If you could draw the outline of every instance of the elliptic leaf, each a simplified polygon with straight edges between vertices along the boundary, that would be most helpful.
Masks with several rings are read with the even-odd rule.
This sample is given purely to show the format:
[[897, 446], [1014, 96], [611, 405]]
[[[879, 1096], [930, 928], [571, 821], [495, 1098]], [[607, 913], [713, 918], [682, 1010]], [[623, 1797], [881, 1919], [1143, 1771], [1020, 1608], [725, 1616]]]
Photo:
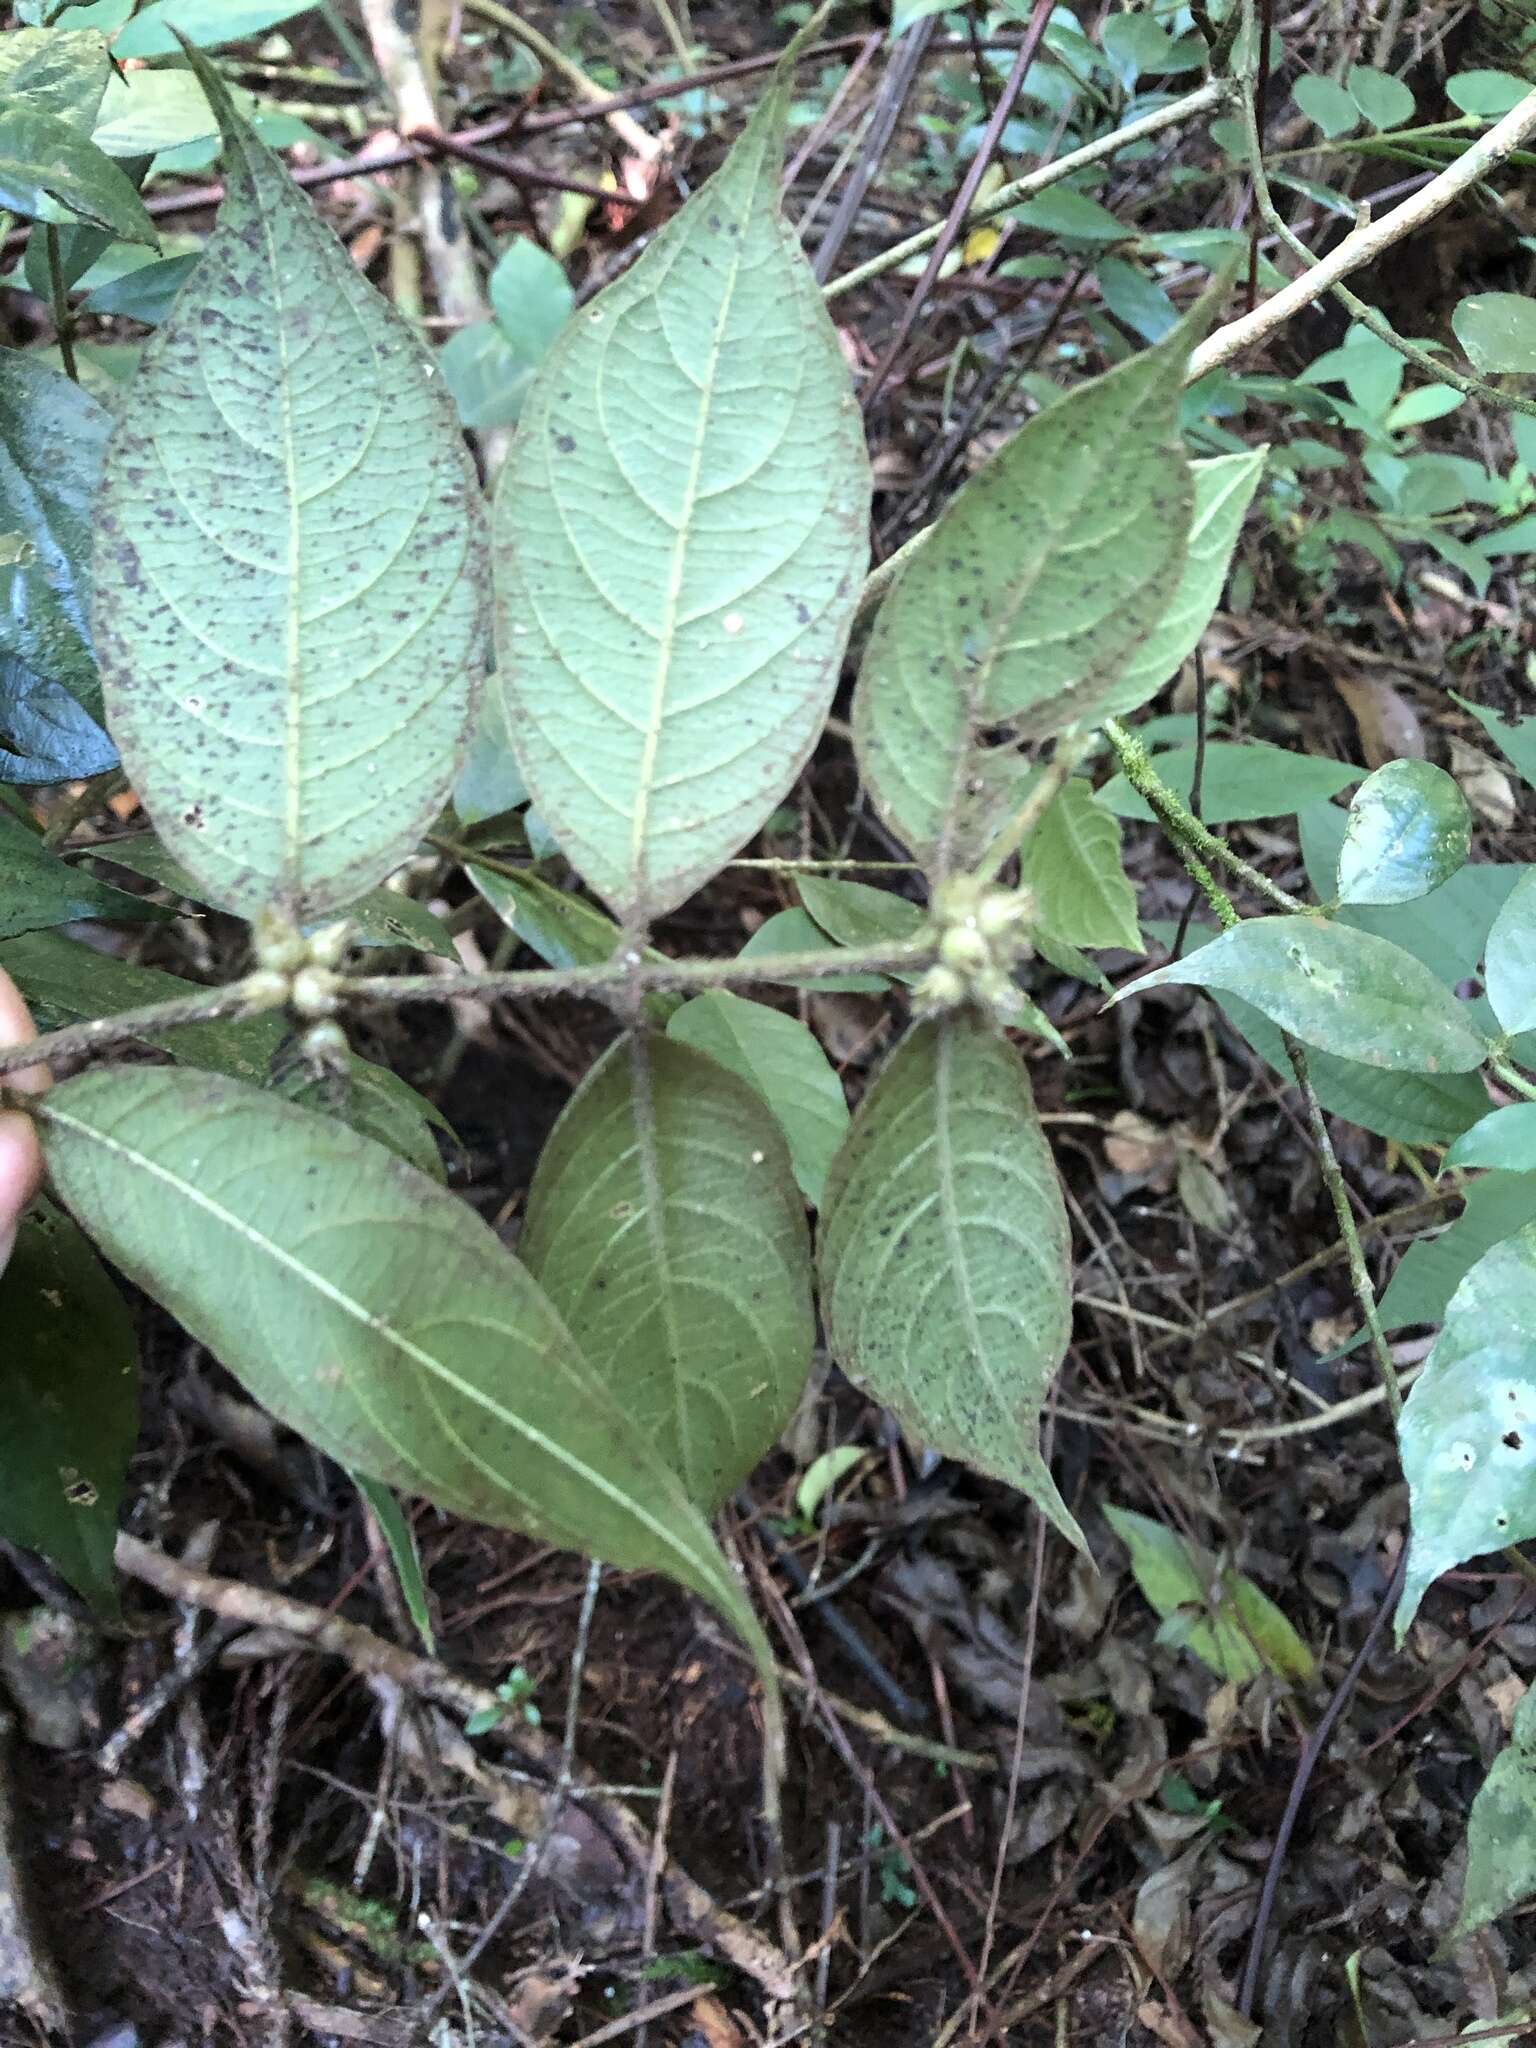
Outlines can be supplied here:
[[1530, 868], [1516, 884], [1494, 920], [1486, 942], [1485, 957], [1486, 992], [1499, 1024], [1512, 1035], [1536, 1028], [1536, 868]]
[[352, 1478], [374, 1518], [389, 1550], [405, 1604], [428, 1656], [437, 1655], [426, 1583], [414, 1532], [394, 1493], [387, 1487], [359, 1472]]
[[0, 783], [31, 785], [89, 778], [116, 766], [118, 756], [106, 733], [62, 684], [39, 676], [12, 656], [0, 652]]
[[676, 1011], [667, 1025], [668, 1036], [698, 1049], [747, 1084], [763, 1099], [783, 1131], [796, 1181], [807, 1200], [819, 1206], [828, 1169], [846, 1132], [850, 1117], [840, 1081], [812, 1032], [796, 1018], [726, 991], [712, 991], [693, 998]]
[[1095, 717], [1122, 716], [1141, 707], [1175, 676], [1201, 639], [1217, 607], [1243, 521], [1263, 471], [1267, 450], [1263, 449], [1191, 463], [1194, 503], [1185, 556], [1172, 599], [1150, 634], [1133, 653], [1098, 706]]
[[1281, 1027], [1309, 1045], [1370, 1066], [1423, 1073], [1471, 1071], [1485, 1060], [1489, 1048], [1449, 989], [1408, 952], [1390, 942], [1314, 917], [1285, 915], [1249, 919], [1188, 957], [1165, 965], [1118, 992], [1115, 1001], [1157, 985], [1185, 984], [1220, 990], [1243, 998]]
[[1097, 801], [1087, 780], [1071, 776], [1049, 806], [1026, 845], [1021, 866], [1021, 881], [1035, 892], [1040, 925], [1053, 936], [1075, 947], [1116, 948], [1142, 952], [1136, 893], [1121, 864], [1119, 821]]
[[1020, 1054], [979, 1017], [959, 1013], [918, 1026], [903, 1040], [862, 1102], [828, 1179], [819, 1248], [822, 1300], [832, 1354], [852, 1379], [889, 1409], [913, 1439], [1024, 1491], [1073, 1543], [1083, 1540], [1037, 1449], [1038, 1418], [1048, 1386], [1065, 1353], [1070, 1327], [1070, 1236], [1060, 1187]]
[[[470, 862], [464, 871], [478, 892], [508, 927], [548, 966], [558, 969], [599, 965], [612, 960], [621, 945], [621, 931], [602, 911], [578, 896], [558, 888], [532, 873], [511, 875]], [[644, 998], [642, 1008], [655, 1021], [662, 1024], [679, 1007], [682, 997], [658, 991]], [[653, 963], [665, 963], [666, 955], [646, 946], [642, 957]]]
[[1395, 1625], [1400, 1642], [1428, 1586], [1442, 1573], [1469, 1559], [1536, 1536], [1536, 1228], [1528, 1225], [1484, 1253], [1462, 1279], [1446, 1309], [1443, 1327], [1405, 1405], [1399, 1426], [1400, 1456], [1410, 1491], [1410, 1543], [1407, 1571]]
[[38, 1105], [48, 1169], [62, 1198], [111, 1259], [205, 1344], [266, 1408], [339, 1462], [452, 1511], [631, 1567], [667, 1571], [751, 1631], [745, 1604], [703, 1521], [617, 1399], [588, 1364], [539, 1286], [467, 1205], [344, 1126], [228, 1080], [178, 1069], [99, 1067], [61, 1085]]
[[1015, 801], [1021, 770], [1014, 740], [1049, 735], [1099, 715], [1135, 652], [1156, 630], [1184, 566], [1194, 490], [1175, 415], [1193, 332], [1187, 319], [1168, 339], [1072, 391], [1034, 417], [954, 498], [892, 588], [876, 616], [853, 704], [853, 725], [861, 773], [884, 820], [937, 877], [970, 862], [983, 848]]
[[111, 731], [162, 837], [221, 906], [247, 916], [272, 906], [300, 923], [347, 906], [400, 864], [448, 795], [485, 658], [482, 541], [476, 484], [448, 401], [410, 330], [367, 282], [275, 158], [235, 120], [218, 76], [195, 53], [191, 62], [224, 127], [227, 199], [195, 274], [146, 348], [132, 399], [110, 441], [97, 517], [95, 622]]
[[[840, 945], [851, 947], [905, 943], [917, 937], [926, 919], [921, 907], [893, 891], [839, 878], [805, 875], [797, 877], [797, 885], [804, 907], [824, 933]], [[920, 978], [915, 974], [897, 973], [895, 979], [910, 982]]]
[[1536, 1102], [1520, 1102], [1491, 1110], [1453, 1143], [1444, 1156], [1443, 1168], [1487, 1168], [1519, 1173], [1536, 1172]]
[[68, 119], [21, 103], [0, 110], [0, 205], [11, 212], [54, 225], [84, 220], [128, 240], [154, 246], [157, 236], [139, 194], [124, 172]]
[[781, 80], [763, 102], [719, 172], [688, 202], [629, 271], [568, 327], [540, 370], [498, 485], [495, 518], [498, 659], [514, 742], [537, 807], [584, 878], [622, 919], [648, 921], [678, 905], [759, 829], [810, 755], [830, 705], [867, 560], [868, 464], [850, 378], [817, 285], [778, 203], [787, 84]]
[[1516, 1709], [1507, 1746], [1495, 1758], [1473, 1801], [1468, 1823], [1466, 1871], [1461, 1909], [1448, 1939], [1455, 1943], [1536, 1895], [1536, 1688], [1528, 1688]]
[[1402, 759], [1388, 762], [1368, 776], [1351, 799], [1338, 870], [1339, 900], [1345, 904], [1392, 905], [1416, 900], [1442, 885], [1466, 863], [1470, 847], [1471, 815], [1461, 788], [1447, 772], [1424, 760]]
[[[1199, 814], [1208, 825], [1284, 815], [1321, 802], [1359, 780], [1362, 772], [1358, 767], [1253, 741], [1241, 743], [1210, 741], [1206, 748]], [[1158, 752], [1153, 760], [1159, 779], [1181, 798], [1189, 800], [1197, 754], [1192, 746]], [[1098, 802], [1121, 816], [1151, 820], [1154, 814], [1144, 799], [1119, 772], [1099, 791]]]
[[113, 53], [121, 58], [178, 55], [181, 48], [173, 29], [196, 46], [210, 49], [255, 35], [310, 10], [316, 0], [149, 0], [113, 38]]
[[1511, 73], [1492, 69], [1476, 68], [1454, 74], [1446, 80], [1446, 95], [1459, 110], [1489, 120], [1496, 120], [1514, 108], [1531, 90], [1530, 81]]
[[1321, 129], [1325, 137], [1332, 138], [1346, 134], [1361, 124], [1362, 112], [1350, 93], [1333, 79], [1319, 74], [1304, 74], [1296, 80], [1292, 88], [1292, 96], [1301, 112]]
[[98, 1611], [112, 1618], [118, 1607], [112, 1563], [118, 1508], [138, 1426], [138, 1355], [133, 1326], [125, 1305], [82, 1232], [52, 1204], [41, 1200], [23, 1217], [10, 1264], [0, 1276], [0, 1330], [4, 1331], [5, 1357], [0, 1379], [0, 1530], [12, 1541], [41, 1550]]
[[[836, 951], [839, 943], [814, 922], [806, 910], [797, 906], [776, 913], [767, 919], [739, 950], [738, 958], [771, 957], [815, 951]], [[823, 993], [881, 994], [891, 985], [885, 977], [863, 974], [851, 974], [786, 984], [792, 986], [801, 986]]]
[[0, 940], [91, 918], [162, 922], [168, 914], [148, 900], [109, 887], [73, 867], [43, 845], [41, 837], [8, 810], [0, 808]]
[[644, 1034], [623, 1039], [600, 1061], [567, 1106], [541, 1157], [530, 1191], [520, 1253], [605, 1385], [700, 1509], [711, 1513], [742, 1482], [785, 1427], [805, 1387], [814, 1336], [807, 1227], [784, 1139], [758, 1093], [688, 1045]]
[[446, 1171], [431, 1130], [433, 1126], [454, 1138], [452, 1127], [440, 1111], [389, 1069], [352, 1055], [345, 1073], [338, 1077], [316, 1072], [301, 1060], [273, 1080], [273, 1088], [282, 1098], [318, 1112], [335, 1116], [355, 1131], [375, 1141], [438, 1183], [446, 1184]]
[[0, 611], [0, 651], [17, 658], [33, 674], [70, 691], [93, 717], [101, 716], [101, 696], [88, 624], [89, 580], [93, 511], [111, 416], [84, 388], [20, 351], [0, 351], [0, 529], [9, 537], [0, 571], [7, 597]]
[[1452, 327], [1467, 357], [1479, 371], [1489, 374], [1536, 372], [1536, 301], [1516, 293], [1487, 293], [1462, 299], [1452, 313]]
[[1369, 124], [1379, 130], [1397, 127], [1412, 119], [1414, 108], [1414, 94], [1402, 81], [1391, 74], [1369, 65], [1355, 64], [1350, 69], [1347, 80], [1349, 93]]
[[1220, 1568], [1210, 1551], [1143, 1514], [1106, 1504], [1104, 1516], [1130, 1553], [1133, 1574], [1144, 1597], [1169, 1627], [1159, 1635], [1195, 1655], [1223, 1680], [1242, 1684], [1268, 1668], [1279, 1675], [1307, 1681], [1317, 1670], [1312, 1653], [1278, 1607], [1244, 1573]]

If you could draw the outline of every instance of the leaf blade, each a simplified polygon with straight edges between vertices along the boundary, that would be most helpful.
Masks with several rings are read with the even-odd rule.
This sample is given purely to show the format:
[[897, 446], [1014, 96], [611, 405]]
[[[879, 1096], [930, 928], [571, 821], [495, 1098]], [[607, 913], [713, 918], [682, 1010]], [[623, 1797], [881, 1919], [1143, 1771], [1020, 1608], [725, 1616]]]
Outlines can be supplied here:
[[[237, 120], [216, 74], [195, 54], [191, 61], [224, 129], [228, 197], [193, 279], [147, 346], [131, 409], [111, 436], [98, 508], [95, 619], [111, 732], [164, 840], [222, 906], [249, 917], [270, 906], [303, 923], [356, 899], [398, 865], [446, 798], [484, 664], [484, 596], [477, 491], [448, 402], [412, 334], [359, 274], [276, 160]], [[317, 405], [327, 422], [323, 437], [305, 428]]]

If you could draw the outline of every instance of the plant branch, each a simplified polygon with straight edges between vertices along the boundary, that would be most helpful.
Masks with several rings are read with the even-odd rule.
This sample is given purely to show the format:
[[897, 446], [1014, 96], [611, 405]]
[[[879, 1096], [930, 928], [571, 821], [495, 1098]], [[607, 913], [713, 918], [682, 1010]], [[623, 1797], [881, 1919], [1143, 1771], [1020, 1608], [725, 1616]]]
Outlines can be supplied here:
[[[477, 973], [467, 971], [411, 976], [364, 976], [339, 982], [338, 1000], [384, 1006], [469, 996], [539, 1000], [561, 995], [600, 1001], [612, 995], [799, 983], [840, 977], [852, 973], [896, 973], [930, 966], [936, 954], [931, 940], [920, 938], [909, 942], [727, 959], [646, 961], [635, 948], [611, 961], [581, 968]], [[78, 1058], [184, 1026], [257, 1013], [271, 1006], [253, 999], [246, 983], [237, 982], [187, 998], [72, 1024], [16, 1047], [0, 1048], [0, 1077], [46, 1061]]]
[[499, 0], [466, 0], [468, 11], [504, 29], [572, 87], [580, 97], [601, 113], [622, 143], [645, 162], [653, 162], [662, 154], [665, 147], [622, 108], [604, 109], [602, 105], [609, 97], [565, 51]]
[[54, 321], [63, 370], [71, 381], [79, 382], [78, 368], [74, 350], [73, 320], [62, 268], [58, 226], [45, 222], [43, 229]]
[[1527, 1101], [1536, 1101], [1536, 1085], [1519, 1073], [1507, 1059], [1494, 1057], [1489, 1062], [1490, 1071], [1504, 1085]]
[[[1181, 849], [1221, 864], [1281, 909], [1291, 914], [1317, 915], [1315, 908], [1290, 895], [1240, 856], [1198, 820], [1157, 775], [1142, 739], [1116, 719], [1106, 719], [1103, 729], [1114, 748], [1127, 781], [1142, 795]], [[1211, 893], [1214, 884], [1207, 869], [1190, 870], [1224, 923], [1236, 922], [1237, 913], [1225, 918]]]
[[[1227, 103], [1231, 90], [1224, 82], [1214, 82], [1005, 185], [992, 196], [968, 209], [959, 225], [968, 228], [987, 222], [1062, 180], [1141, 141], [1192, 120]], [[835, 279], [824, 288], [823, 298], [830, 302], [861, 285], [886, 274], [932, 249], [944, 234], [948, 222], [940, 222], [903, 240]]]
[[1369, 263], [1437, 215], [1507, 158], [1536, 128], [1536, 92], [1532, 91], [1440, 174], [1381, 219], [1357, 228], [1308, 270], [1250, 313], [1221, 327], [1193, 352], [1189, 380], [1196, 380], [1269, 335], [1332, 288], [1337, 281]]

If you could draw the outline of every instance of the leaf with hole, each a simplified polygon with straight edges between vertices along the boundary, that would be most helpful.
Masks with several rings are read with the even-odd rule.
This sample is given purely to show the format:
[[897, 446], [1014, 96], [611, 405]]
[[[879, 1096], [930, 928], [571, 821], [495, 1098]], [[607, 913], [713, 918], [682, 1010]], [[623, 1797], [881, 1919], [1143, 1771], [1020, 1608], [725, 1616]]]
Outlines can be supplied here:
[[1047, 809], [1024, 848], [1019, 879], [1035, 893], [1039, 923], [1052, 936], [1074, 947], [1119, 948], [1135, 953], [1143, 952], [1138, 921], [1136, 893], [1122, 866], [1119, 821], [1097, 801], [1087, 780], [1070, 776]]
[[1278, 1607], [1245, 1574], [1219, 1566], [1209, 1550], [1142, 1514], [1105, 1504], [1104, 1517], [1128, 1549], [1137, 1586], [1165, 1624], [1158, 1637], [1190, 1652], [1226, 1683], [1244, 1683], [1265, 1670], [1304, 1682], [1316, 1675], [1313, 1654]]
[[1186, 319], [1168, 340], [1080, 386], [1030, 420], [956, 495], [896, 581], [876, 616], [854, 698], [853, 725], [861, 773], [881, 817], [937, 877], [970, 863], [982, 852], [1016, 801], [1022, 767], [1015, 744], [1098, 716], [1137, 650], [1156, 631], [1185, 564], [1194, 485], [1177, 428], [1176, 409], [1196, 325]]
[[757, 1091], [689, 1045], [643, 1033], [623, 1039], [605, 1055], [571, 1099], [542, 1154], [530, 1191], [520, 1253], [598, 1374], [698, 1507], [712, 1513], [746, 1477], [789, 1421], [808, 1376], [814, 1332], [807, 1225], [782, 1132]]
[[215, 73], [194, 53], [192, 64], [224, 127], [227, 197], [194, 276], [146, 347], [132, 402], [110, 440], [97, 514], [95, 623], [111, 733], [161, 836], [219, 906], [249, 917], [270, 906], [301, 924], [345, 907], [381, 880], [410, 852], [449, 794], [486, 653], [479, 495], [449, 403], [411, 331], [365, 280], [281, 164], [237, 122]]
[[840, 1081], [813, 1033], [799, 1019], [722, 989], [694, 997], [674, 1013], [667, 1026], [668, 1036], [701, 1051], [749, 1086], [760, 1096], [782, 1129], [796, 1180], [808, 1202], [820, 1204], [828, 1168], [848, 1128], [849, 1114]]
[[1457, 339], [1474, 367], [1485, 374], [1529, 374], [1536, 371], [1536, 300], [1513, 293], [1488, 293], [1462, 298], [1452, 313], [1452, 326]]
[[979, 1017], [959, 1012], [909, 1031], [865, 1096], [827, 1181], [819, 1245], [822, 1304], [832, 1356], [858, 1385], [889, 1409], [912, 1439], [1018, 1488], [1075, 1544], [1083, 1541], [1038, 1449], [1038, 1419], [1048, 1387], [1065, 1353], [1071, 1323], [1069, 1231], [1059, 1182], [1020, 1053]]
[[6, 537], [0, 568], [7, 599], [0, 611], [0, 653], [15, 658], [33, 675], [69, 691], [96, 721], [102, 716], [102, 700], [88, 622], [93, 509], [112, 415], [80, 386], [20, 351], [0, 350], [0, 529]]
[[1369, 1066], [1420, 1073], [1467, 1072], [1483, 1064], [1489, 1047], [1451, 991], [1413, 956], [1390, 942], [1313, 917], [1283, 915], [1246, 920], [1188, 958], [1172, 962], [1118, 991], [1114, 1002], [1156, 986], [1193, 985], [1238, 995], [1304, 1043]]
[[68, 119], [21, 103], [0, 108], [0, 206], [15, 214], [54, 226], [84, 221], [129, 240], [155, 246], [155, 230], [137, 191], [124, 172]]
[[788, 80], [778, 80], [719, 171], [670, 221], [639, 260], [571, 323], [542, 366], [496, 490], [497, 656], [515, 746], [534, 801], [572, 862], [619, 918], [646, 923], [674, 908], [721, 867], [767, 819], [810, 755], [830, 706], [867, 561], [868, 462], [847, 368], [813, 274], [780, 210], [780, 163]]
[[39, 1200], [22, 1220], [10, 1262], [0, 1275], [0, 1327], [5, 1333], [5, 1370], [0, 1376], [0, 1530], [9, 1540], [40, 1550], [104, 1618], [116, 1618], [118, 1602], [112, 1564], [118, 1510], [138, 1428], [138, 1346], [127, 1308], [82, 1231], [51, 1203]]
[[598, 1555], [623, 1568], [664, 1571], [707, 1598], [758, 1647], [755, 1622], [705, 1523], [526, 1270], [464, 1203], [343, 1125], [220, 1077], [177, 1069], [101, 1067], [60, 1085], [39, 1101], [48, 1170], [61, 1198], [116, 1265], [180, 1321], [268, 1410], [340, 1463], [461, 1515]]
[[1400, 1643], [1432, 1581], [1466, 1560], [1536, 1536], [1536, 1228], [1528, 1224], [1484, 1253], [1463, 1277], [1446, 1309], [1443, 1327], [1406, 1402], [1399, 1425], [1400, 1455], [1410, 1494], [1410, 1541], [1407, 1571], [1395, 1623]]
[[1451, 775], [1427, 761], [1403, 759], [1386, 763], [1366, 778], [1351, 799], [1338, 866], [1338, 895], [1342, 904], [1386, 905], [1417, 901], [1442, 885], [1465, 864], [1470, 850], [1471, 816], [1465, 796]]

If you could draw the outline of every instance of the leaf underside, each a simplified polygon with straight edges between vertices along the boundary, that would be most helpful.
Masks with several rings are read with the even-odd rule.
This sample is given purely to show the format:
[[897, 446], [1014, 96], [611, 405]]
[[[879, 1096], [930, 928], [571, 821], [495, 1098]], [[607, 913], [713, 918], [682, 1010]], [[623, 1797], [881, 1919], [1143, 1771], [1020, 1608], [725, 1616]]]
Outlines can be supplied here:
[[1070, 1327], [1069, 1232], [1060, 1186], [1020, 1054], [978, 1017], [961, 1013], [919, 1026], [903, 1041], [861, 1104], [828, 1179], [819, 1254], [823, 1304], [832, 1352], [849, 1376], [891, 1410], [914, 1439], [1024, 1491], [1072, 1542], [1083, 1540], [1038, 1451], [1038, 1419], [1047, 1389], [1064, 1355]]
[[483, 541], [478, 489], [448, 400], [410, 329], [362, 276], [275, 157], [236, 120], [216, 73], [191, 60], [223, 126], [227, 199], [194, 276], [151, 341], [108, 451], [97, 517], [94, 620], [111, 733], [163, 839], [223, 907], [248, 916], [274, 905], [299, 923], [345, 905], [378, 883], [411, 849], [448, 794], [487, 660]]
[[811, 271], [778, 208], [784, 86], [766, 99], [719, 172], [660, 234], [630, 272], [575, 319], [542, 367], [496, 493], [497, 659], [518, 757], [541, 814], [586, 880], [622, 920], [646, 922], [682, 903], [758, 830], [808, 758], [828, 712], [867, 559], [868, 463], [847, 370]]

